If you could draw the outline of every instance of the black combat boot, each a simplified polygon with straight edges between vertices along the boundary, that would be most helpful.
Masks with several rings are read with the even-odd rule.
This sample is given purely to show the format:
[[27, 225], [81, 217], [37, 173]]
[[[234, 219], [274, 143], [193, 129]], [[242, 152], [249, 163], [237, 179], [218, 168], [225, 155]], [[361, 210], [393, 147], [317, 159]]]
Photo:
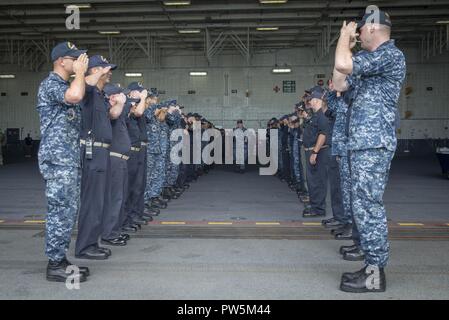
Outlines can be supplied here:
[[168, 187], [169, 191], [171, 192], [173, 200], [174, 199], [178, 199], [180, 197], [181, 193], [177, 191], [174, 187]]
[[343, 255], [343, 259], [347, 261], [364, 261], [365, 257], [365, 255], [363, 251], [358, 246], [357, 248], [351, 251], [345, 252]]
[[130, 236], [130, 235], [125, 233], [121, 233], [119, 237], [126, 241], [129, 241], [131, 237]]
[[157, 206], [150, 204], [152, 203], [147, 204], [149, 203], [145, 204], [144, 211], [143, 213], [147, 215], [158, 215], [160, 212], [159, 208]]
[[343, 227], [344, 227], [344, 224], [341, 222], [333, 218], [328, 220], [333, 220], [323, 224], [325, 228], [329, 228], [336, 229]]
[[148, 223], [149, 222], [153, 221], [153, 217], [152, 216], [143, 214], [143, 215], [139, 217], [142, 220], [146, 221], [146, 226]]
[[46, 278], [48, 281], [57, 282], [66, 282], [70, 275], [71, 276], [77, 278], [78, 278], [80, 283], [84, 282], [88, 279], [87, 278], [86, 274], [81, 272], [81, 269], [79, 275], [73, 275], [70, 273], [66, 273], [66, 270], [69, 265], [65, 259], [59, 262], [49, 260], [46, 271]]
[[159, 209], [163, 209], [167, 207], [167, 203], [164, 201], [158, 198], [152, 198], [151, 201], [151, 207], [155, 207]]
[[374, 292], [384, 292], [386, 289], [386, 278], [385, 274], [384, 269], [376, 266], [365, 266], [364, 268], [356, 272], [352, 273], [347, 273], [343, 274], [341, 282], [340, 289], [345, 292], [357, 293]]
[[158, 208], [154, 207], [147, 207], [149, 208], [145, 208], [142, 216], [149, 216], [153, 217], [154, 216], [158, 216], [160, 214], [160, 210]]
[[336, 240], [351, 240], [352, 238], [352, 225], [353, 224], [349, 223], [338, 229], [334, 229], [334, 235]]
[[163, 198], [168, 199], [169, 202], [173, 197], [171, 193], [168, 188], [164, 187], [166, 188], [163, 188], [162, 195]]
[[149, 220], [143, 219], [140, 217], [136, 217], [134, 218], [133, 218], [132, 222], [133, 224], [142, 225], [147, 225]]
[[359, 247], [355, 244], [348, 246], [341, 246], [339, 250], [340, 254], [342, 254], [342, 255], [346, 252], [352, 251], [358, 248]]
[[162, 193], [163, 194], [159, 195], [158, 199], [167, 203], [171, 200], [171, 198], [167, 196], [166, 192], [162, 191]]
[[[78, 266], [77, 266], [79, 269], [80, 273], [83, 273], [87, 278], [90, 274], [90, 272], [88, 267]], [[65, 256], [64, 259], [64, 260], [67, 265], [67, 266], [71, 265], [75, 265], [69, 261]]]

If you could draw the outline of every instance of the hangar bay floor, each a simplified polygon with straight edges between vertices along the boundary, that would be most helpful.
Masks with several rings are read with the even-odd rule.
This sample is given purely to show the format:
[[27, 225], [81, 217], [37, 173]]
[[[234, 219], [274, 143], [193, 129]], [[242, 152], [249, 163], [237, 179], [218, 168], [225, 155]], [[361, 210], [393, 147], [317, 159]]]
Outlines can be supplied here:
[[[385, 200], [390, 225], [391, 252], [390, 263], [387, 269], [387, 292], [380, 294], [357, 295], [344, 293], [338, 290], [341, 273], [359, 269], [362, 263], [343, 261], [338, 253], [339, 246], [349, 242], [335, 240], [320, 225], [320, 219], [302, 219], [302, 207], [295, 194], [275, 177], [258, 175], [257, 168], [250, 168], [246, 174], [233, 173], [232, 168], [218, 166], [207, 175], [200, 177], [178, 200], [172, 200], [154, 221], [132, 236], [126, 247], [112, 248], [113, 254], [108, 261], [88, 261], [73, 258], [73, 246], [68, 257], [73, 263], [90, 266], [91, 274], [88, 282], [82, 283], [80, 290], [68, 290], [64, 284], [47, 282], [44, 278], [46, 259], [43, 253], [44, 240], [43, 223], [45, 216], [44, 185], [33, 159], [0, 167], [0, 293], [0, 299], [288, 299], [449, 299], [449, 181], [442, 177], [437, 159], [430, 157], [417, 158], [397, 157], [393, 162]], [[328, 206], [328, 217], [332, 212]]]

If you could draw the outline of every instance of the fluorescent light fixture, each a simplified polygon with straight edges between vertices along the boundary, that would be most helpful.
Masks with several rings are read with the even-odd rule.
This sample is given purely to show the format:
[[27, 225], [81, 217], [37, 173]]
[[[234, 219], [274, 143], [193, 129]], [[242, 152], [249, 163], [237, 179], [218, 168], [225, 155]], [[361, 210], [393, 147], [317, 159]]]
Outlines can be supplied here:
[[190, 76], [207, 76], [208, 73], [207, 72], [193, 71], [195, 72], [190, 72]]
[[291, 68], [283, 67], [285, 68], [276, 68], [272, 69], [272, 73], [291, 73], [292, 69], [291, 71]]
[[177, 31], [181, 34], [196, 34], [201, 32], [201, 30], [197, 29], [182, 29]]
[[191, 1], [186, 1], [176, 0], [174, 1], [163, 1], [163, 4], [167, 6], [177, 6], [190, 5], [191, 3]]
[[120, 34], [120, 31], [98, 31], [99, 34], [105, 35], [109, 35]]
[[87, 3], [85, 4], [65, 4], [65, 7], [74, 6], [78, 7], [80, 9], [87, 9], [91, 8], [91, 4]]
[[128, 77], [142, 77], [142, 73], [125, 73], [125, 76]]
[[257, 27], [257, 31], [275, 31], [279, 30], [279, 27]]
[[280, 4], [287, 3], [288, 0], [260, 0], [258, 1], [262, 4]]
[[15, 77], [15, 75], [13, 74], [0, 74], [0, 79], [14, 79]]
[[449, 24], [449, 20], [442, 20], [440, 21], [435, 22], [438, 24]]

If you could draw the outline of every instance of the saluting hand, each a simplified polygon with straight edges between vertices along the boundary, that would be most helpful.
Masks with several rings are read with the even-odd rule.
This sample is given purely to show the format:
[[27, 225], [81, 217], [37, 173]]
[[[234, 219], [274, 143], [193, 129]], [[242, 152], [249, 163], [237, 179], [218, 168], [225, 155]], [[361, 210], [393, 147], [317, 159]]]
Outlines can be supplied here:
[[123, 104], [124, 105], [126, 101], [126, 96], [122, 93], [118, 94], [116, 94], [110, 97], [110, 101], [111, 105]]
[[145, 88], [141, 93], [140, 91], [140, 98], [141, 100], [145, 100], [148, 96], [148, 92]]
[[75, 74], [80, 74], [84, 75], [87, 72], [89, 59], [86, 53], [82, 54], [73, 62], [73, 70]]
[[118, 94], [116, 99], [117, 103], [122, 104], [124, 105], [126, 102], [126, 97], [124, 93], [119, 93], [121, 94]]
[[340, 31], [340, 37], [345, 36], [349, 36], [350, 42], [350, 48], [352, 49], [355, 45], [357, 41], [357, 35], [358, 37], [357, 29], [357, 25], [355, 22], [351, 21], [350, 23], [346, 24], [346, 21], [344, 21]]

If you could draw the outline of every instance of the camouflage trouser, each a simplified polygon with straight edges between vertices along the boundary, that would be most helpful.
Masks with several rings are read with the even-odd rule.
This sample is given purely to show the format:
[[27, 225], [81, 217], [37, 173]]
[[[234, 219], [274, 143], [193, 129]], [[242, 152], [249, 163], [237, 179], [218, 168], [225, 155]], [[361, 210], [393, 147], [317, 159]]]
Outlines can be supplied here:
[[340, 174], [340, 178], [342, 198], [344, 213], [344, 218], [343, 216], [344, 221], [340, 221], [345, 224], [352, 223], [352, 219], [351, 196], [351, 178], [348, 157], [346, 156], [340, 156], [336, 159], [338, 159]]
[[164, 187], [174, 186], [178, 177], [179, 173], [179, 163], [178, 165], [173, 163], [170, 156], [171, 148], [176, 145], [177, 142], [170, 142], [170, 147], [167, 151], [166, 164], [166, 177]]
[[55, 165], [45, 163], [40, 166], [41, 172], [46, 184], [47, 211], [46, 223], [45, 252], [49, 259], [53, 261], [61, 261], [65, 256], [70, 244], [72, 231], [75, 223], [80, 201], [80, 192], [81, 170], [80, 168]]
[[303, 174], [301, 168], [300, 149], [300, 145], [297, 143], [293, 143], [292, 158], [292, 178], [294, 183], [299, 187], [304, 184], [303, 181], [302, 176]]
[[160, 167], [161, 168], [159, 174], [158, 172], [159, 177], [156, 181], [156, 191], [158, 195], [162, 193], [162, 188], [166, 187], [167, 177], [167, 171], [168, 159], [167, 152], [168, 145], [161, 144], [161, 151], [162, 151]]
[[147, 164], [147, 177], [145, 191], [145, 202], [148, 202], [152, 198], [158, 197], [160, 195], [165, 178], [165, 153], [148, 153]]
[[350, 152], [351, 173], [352, 187], [352, 199], [354, 220], [357, 225], [360, 236], [361, 247], [365, 254], [365, 260], [366, 264], [384, 267], [387, 263], [389, 255], [389, 248], [386, 212], [383, 203], [383, 195], [387, 183], [390, 166], [394, 153], [383, 148], [378, 149], [356, 150]]
[[179, 165], [173, 164], [170, 160], [170, 158], [168, 158], [167, 161], [167, 169], [166, 182], [166, 186], [173, 186], [175, 185], [178, 178], [179, 172]]

